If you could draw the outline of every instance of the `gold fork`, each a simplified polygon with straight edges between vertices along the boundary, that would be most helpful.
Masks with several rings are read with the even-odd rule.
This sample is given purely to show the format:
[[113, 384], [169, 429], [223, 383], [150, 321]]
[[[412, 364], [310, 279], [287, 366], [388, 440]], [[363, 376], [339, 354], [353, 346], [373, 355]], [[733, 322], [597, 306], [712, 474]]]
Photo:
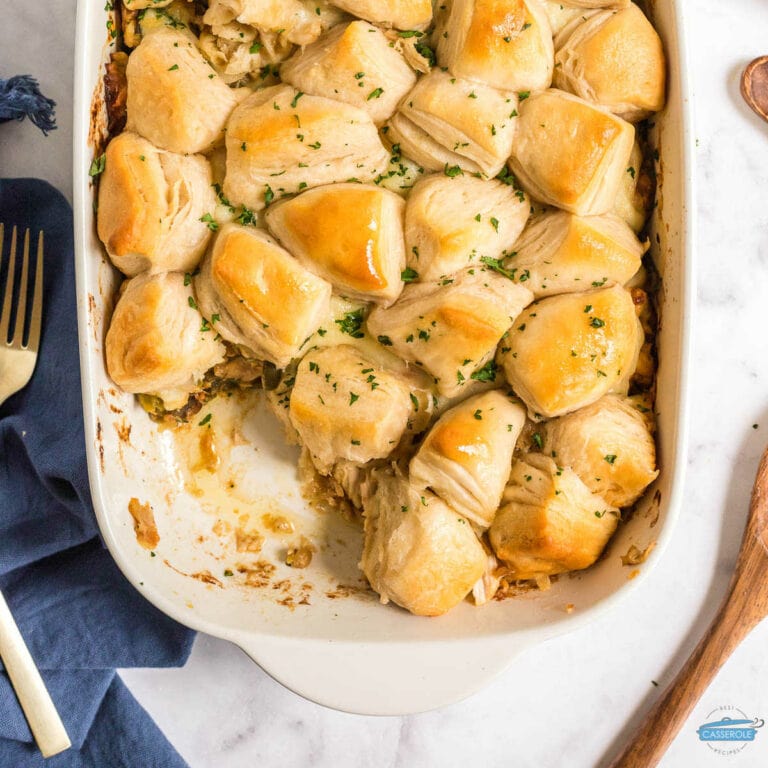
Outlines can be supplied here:
[[[18, 292], [18, 298], [13, 329], [13, 338], [8, 339], [14, 292], [18, 231], [13, 226], [8, 257], [7, 280], [0, 318], [0, 405], [13, 394], [19, 391], [29, 382], [35, 367], [40, 336], [42, 311], [43, 232], [38, 237], [36, 274], [30, 321], [26, 342], [24, 336], [29, 275], [30, 232], [27, 228], [24, 236], [23, 257]], [[5, 226], [0, 222], [0, 247], [5, 243]]]
[[[27, 324], [27, 296], [29, 292], [30, 258], [30, 231], [26, 230], [23, 237], [23, 252], [20, 278], [16, 286], [18, 231], [13, 226], [7, 257], [8, 261], [6, 284], [0, 317], [0, 405], [29, 382], [35, 367], [41, 331], [43, 270], [43, 232], [38, 235], [35, 279], [29, 323]], [[65, 729], [4, 598], [0, 592], [0, 655], [26, 717], [33, 735], [43, 756], [48, 757], [63, 751], [71, 746]], [[0, 268], [4, 257], [5, 227], [0, 222]], [[14, 296], [16, 296], [16, 310], [13, 325], [13, 336], [9, 339]]]

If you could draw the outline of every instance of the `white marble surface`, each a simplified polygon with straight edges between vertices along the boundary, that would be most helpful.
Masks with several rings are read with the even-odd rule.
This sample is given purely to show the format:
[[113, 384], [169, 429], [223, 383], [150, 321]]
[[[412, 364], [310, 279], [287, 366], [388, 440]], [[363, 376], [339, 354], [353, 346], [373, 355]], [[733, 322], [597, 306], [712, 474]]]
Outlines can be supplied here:
[[[127, 671], [127, 683], [193, 768], [235, 768], [254, 765], [335, 768], [350, 766], [493, 766], [586, 768], [597, 764], [648, 709], [685, 659], [709, 622], [726, 587], [738, 547], [754, 470], [768, 435], [768, 344], [765, 331], [768, 275], [768, 129], [738, 99], [738, 75], [752, 57], [768, 52], [768, 6], [764, 0], [685, 0], [697, 105], [697, 152], [699, 231], [697, 316], [691, 384], [692, 421], [688, 477], [681, 520], [665, 556], [645, 583], [617, 608], [588, 627], [524, 653], [490, 687], [462, 703], [432, 713], [401, 718], [358, 717], [331, 711], [300, 699], [270, 679], [232, 645], [201, 636], [185, 669]], [[29, 125], [4, 126], [0, 132], [0, 176], [30, 175], [46, 178], [70, 195], [71, 97], [75, 0], [1, 0], [4, 12], [0, 33], [0, 76], [31, 71], [58, 103], [59, 130], [45, 140]], [[666, 768], [735, 766], [745, 768], [768, 765], [768, 727], [740, 755], [718, 756], [697, 739], [695, 730], [717, 706], [734, 705], [752, 716], [768, 718], [768, 626], [766, 622], [744, 643], [714, 681], [661, 764]]]

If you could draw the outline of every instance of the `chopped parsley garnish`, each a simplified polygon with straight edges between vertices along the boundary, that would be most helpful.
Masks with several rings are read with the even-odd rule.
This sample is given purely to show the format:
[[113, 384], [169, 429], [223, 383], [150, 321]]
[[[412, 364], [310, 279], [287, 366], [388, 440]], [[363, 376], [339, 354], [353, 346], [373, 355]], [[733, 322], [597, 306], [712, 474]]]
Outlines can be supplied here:
[[106, 162], [106, 156], [107, 155], [103, 154], [93, 160], [90, 166], [89, 171], [89, 176], [94, 177], [98, 176], [104, 171]]
[[418, 279], [419, 275], [416, 271], [409, 267], [401, 272], [401, 280], [404, 282], [412, 282]]
[[604, 455], [604, 460], [611, 465], [612, 465], [616, 462], [617, 456], [613, 454], [609, 454], [605, 456]]
[[487, 382], [491, 382], [495, 381], [497, 372], [497, 364], [491, 359], [487, 364], [473, 373], [472, 373], [470, 378], [477, 381]]
[[219, 225], [213, 217], [211, 213], [206, 213], [198, 220], [201, 222], [206, 224], [210, 230], [215, 232], [219, 229]]
[[334, 321], [339, 327], [341, 332], [351, 336], [353, 338], [364, 338], [364, 333], [361, 329], [364, 320], [363, 313], [363, 309], [358, 309], [344, 314], [343, 318]]

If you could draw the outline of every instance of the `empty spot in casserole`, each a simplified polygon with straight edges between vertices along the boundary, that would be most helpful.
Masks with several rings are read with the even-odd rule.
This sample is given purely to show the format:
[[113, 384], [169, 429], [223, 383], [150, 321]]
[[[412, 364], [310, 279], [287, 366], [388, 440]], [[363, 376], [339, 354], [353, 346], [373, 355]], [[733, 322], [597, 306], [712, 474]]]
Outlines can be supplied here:
[[141, 503], [135, 496], [129, 500], [128, 510], [134, 521], [134, 530], [138, 544], [149, 551], [155, 549], [160, 540], [160, 537], [156, 525], [152, 508], [149, 503]]

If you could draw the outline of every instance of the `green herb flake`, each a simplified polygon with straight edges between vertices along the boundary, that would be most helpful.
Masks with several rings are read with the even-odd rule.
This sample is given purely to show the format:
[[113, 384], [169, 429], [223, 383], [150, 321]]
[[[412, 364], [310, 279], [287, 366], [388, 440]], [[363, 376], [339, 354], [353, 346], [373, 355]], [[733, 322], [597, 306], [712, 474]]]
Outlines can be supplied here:
[[604, 455], [604, 460], [611, 465], [612, 465], [616, 462], [617, 456], [613, 454], [609, 454], [605, 456]]
[[407, 283], [416, 281], [419, 277], [418, 272], [409, 267], [401, 272], [401, 280]]
[[200, 222], [205, 223], [210, 230], [215, 232], [219, 229], [219, 225], [213, 217], [211, 213], [205, 213], [199, 220]]
[[495, 381], [497, 372], [497, 364], [491, 359], [487, 364], [473, 373], [472, 373], [470, 378], [477, 381], [487, 382], [491, 382]]
[[349, 335], [353, 338], [364, 338], [365, 334], [361, 329], [364, 320], [363, 313], [363, 309], [358, 309], [344, 314], [343, 318], [334, 321], [339, 327], [340, 331], [345, 334]]
[[93, 160], [90, 166], [89, 171], [89, 177], [95, 177], [101, 174], [105, 169], [106, 160], [106, 156], [107, 155], [103, 154]]
[[212, 417], [212, 413], [208, 413], [198, 424], [198, 426], [204, 426], [208, 425], [211, 421]]

